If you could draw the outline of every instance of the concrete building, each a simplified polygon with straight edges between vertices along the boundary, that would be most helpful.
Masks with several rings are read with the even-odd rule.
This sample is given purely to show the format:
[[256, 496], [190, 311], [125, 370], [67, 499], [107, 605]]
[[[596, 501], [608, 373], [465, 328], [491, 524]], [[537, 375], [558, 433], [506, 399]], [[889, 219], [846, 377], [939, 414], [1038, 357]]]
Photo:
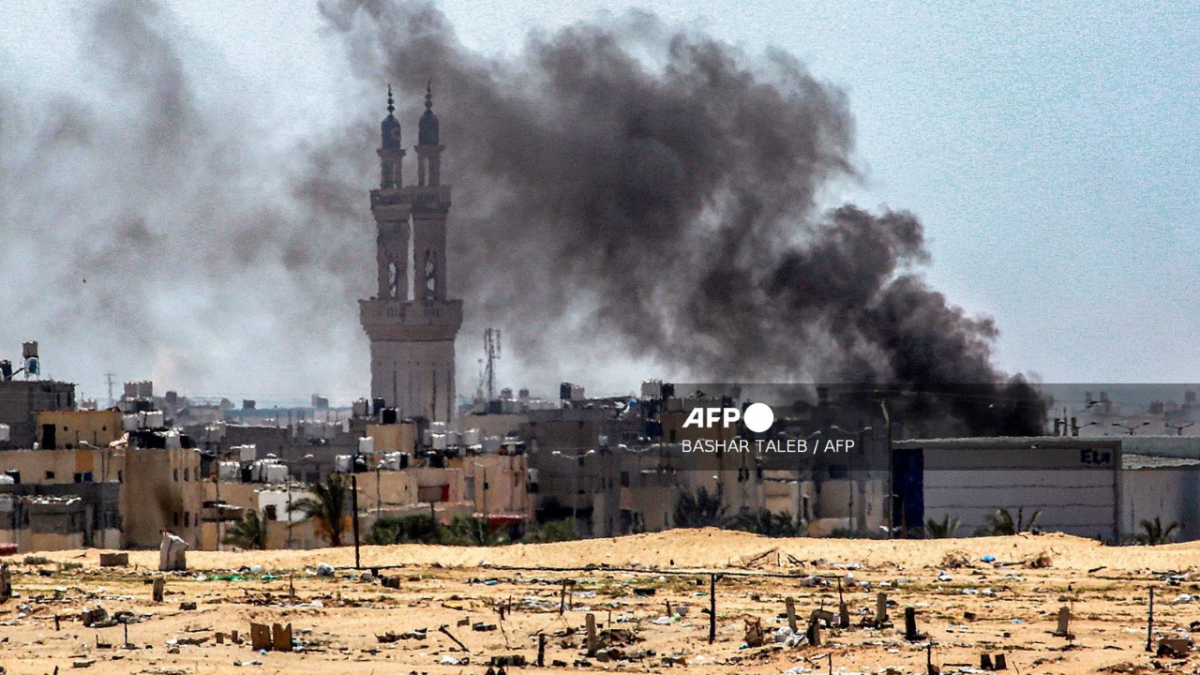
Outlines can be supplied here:
[[120, 548], [122, 544], [121, 485], [109, 483], [55, 484], [25, 484], [0, 486], [0, 542], [17, 545], [18, 551], [45, 551], [75, 549], [86, 547]]
[[106, 447], [123, 437], [122, 414], [116, 410], [62, 410], [38, 412], [37, 437], [38, 447], [42, 449], [68, 449], [86, 447], [102, 448]]
[[266, 548], [307, 550], [327, 546], [327, 542], [319, 536], [313, 522], [304, 520], [302, 512], [291, 508], [296, 502], [312, 496], [305, 485], [252, 482], [206, 480], [203, 484], [203, 507], [199, 547], [203, 550], [221, 550], [229, 548], [220, 541], [228, 534], [231, 526], [250, 512], [259, 513], [266, 521]]
[[[33, 532], [56, 532], [64, 536], [57, 539], [48, 536], [22, 539], [20, 533], [9, 535], [12, 542], [45, 550], [62, 546], [101, 546], [109, 548], [157, 548], [161, 540], [160, 529], [170, 529], [193, 546], [197, 546], [202, 501], [199, 453], [189, 448], [147, 448], [119, 443], [107, 447], [48, 450], [13, 450], [0, 452], [0, 471], [6, 474], [12, 482], [0, 484], [0, 495], [9, 495], [14, 504], [27, 503], [24, 527]], [[84, 513], [79, 523], [62, 515], [64, 511]], [[34, 522], [40, 513], [51, 519], [40, 526]], [[39, 502], [58, 503], [58, 507], [35, 508]], [[115, 507], [120, 518], [110, 516]]]
[[492, 522], [503, 522], [510, 525], [522, 525], [535, 522], [536, 502], [529, 488], [529, 473], [528, 454], [468, 454], [448, 460], [448, 467], [461, 468], [465, 478], [465, 497], [473, 501], [476, 513]]
[[1028, 517], [1040, 510], [1039, 529], [1115, 541], [1122, 539], [1122, 443], [1120, 438], [1052, 437], [1008, 437], [1004, 438], [929, 439], [895, 441], [893, 483], [899, 515], [895, 525], [902, 532], [916, 532], [929, 518], [940, 522], [946, 517], [960, 520], [959, 536], [968, 536], [988, 527], [988, 517], [1005, 508], [1015, 520], [1020, 510]]
[[74, 384], [49, 380], [17, 380], [0, 376], [0, 424], [7, 424], [10, 429], [9, 440], [5, 443], [0, 443], [0, 447], [15, 448], [31, 448], [38, 438], [37, 419], [38, 413], [45, 411], [61, 411], [74, 410], [76, 405]]
[[394, 106], [389, 88], [388, 114], [381, 124], [381, 179], [379, 188], [371, 190], [370, 203], [377, 226], [377, 294], [360, 302], [360, 321], [370, 341], [372, 397], [397, 410], [399, 417], [446, 421], [453, 417], [455, 402], [455, 339], [462, 322], [462, 301], [447, 298], [446, 220], [451, 206], [451, 187], [440, 182], [440, 159], [444, 146], [440, 144], [438, 120], [432, 111], [432, 93], [427, 91], [424, 113], [419, 122], [417, 146], [417, 179], [415, 185], [404, 186], [401, 126], [393, 114]]

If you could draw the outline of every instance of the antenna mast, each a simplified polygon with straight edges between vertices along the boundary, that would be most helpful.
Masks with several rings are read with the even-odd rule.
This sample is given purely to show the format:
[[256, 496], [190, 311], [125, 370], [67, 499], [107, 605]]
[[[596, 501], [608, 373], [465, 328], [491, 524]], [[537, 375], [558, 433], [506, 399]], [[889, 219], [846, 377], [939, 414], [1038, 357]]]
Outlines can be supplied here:
[[107, 385], [108, 397], [108, 407], [110, 408], [115, 405], [114, 392], [114, 381], [115, 373], [107, 372], [105, 375]]
[[484, 343], [486, 359], [484, 378], [486, 383], [487, 401], [492, 401], [495, 397], [495, 362], [501, 357], [501, 330], [488, 327], [484, 333]]

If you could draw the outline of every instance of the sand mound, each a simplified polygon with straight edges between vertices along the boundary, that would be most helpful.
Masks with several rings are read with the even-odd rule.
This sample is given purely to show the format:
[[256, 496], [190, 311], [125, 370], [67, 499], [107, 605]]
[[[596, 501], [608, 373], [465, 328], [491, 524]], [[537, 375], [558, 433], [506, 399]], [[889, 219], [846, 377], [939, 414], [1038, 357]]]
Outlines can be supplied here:
[[[489, 548], [422, 545], [362, 546], [361, 555], [363, 566], [406, 565], [458, 567], [499, 566], [562, 567], [595, 566], [694, 569], [720, 569], [744, 566], [751, 560], [756, 569], [788, 568], [792, 571], [824, 564], [872, 567], [939, 568], [959, 566], [989, 555], [1002, 562], [1047, 564], [1052, 561], [1056, 568], [1082, 570], [1103, 566], [1112, 569], [1185, 569], [1197, 558], [1200, 542], [1156, 547], [1108, 547], [1089, 539], [1052, 534], [933, 540], [870, 540], [799, 538], [767, 538], [747, 533], [705, 528], [546, 544], [519, 544]], [[304, 551], [231, 552], [189, 552], [188, 561], [191, 569], [227, 569], [256, 564], [278, 569], [311, 567], [322, 561], [341, 567], [354, 565], [353, 547]], [[45, 553], [52, 560], [98, 564], [99, 550]], [[148, 568], [157, 565], [157, 551], [131, 551], [131, 562]]]

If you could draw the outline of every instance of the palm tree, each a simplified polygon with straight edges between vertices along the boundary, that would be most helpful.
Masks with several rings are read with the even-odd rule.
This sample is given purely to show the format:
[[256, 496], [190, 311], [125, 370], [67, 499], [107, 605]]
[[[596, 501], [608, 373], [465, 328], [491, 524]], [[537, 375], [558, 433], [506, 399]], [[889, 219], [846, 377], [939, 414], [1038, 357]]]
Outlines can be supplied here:
[[1144, 532], [1137, 534], [1134, 538], [1137, 543], [1145, 545], [1153, 546], [1170, 543], [1174, 532], [1180, 527], [1179, 522], [1173, 522], [1164, 528], [1162, 523], [1160, 517], [1156, 516], [1153, 521], [1145, 520], [1140, 520], [1140, 525]]
[[504, 543], [505, 539], [504, 535], [491, 527], [486, 519], [472, 516], [457, 516], [442, 531], [442, 543], [457, 546], [489, 546]]
[[367, 544], [382, 545], [412, 543], [436, 543], [439, 538], [439, 525], [430, 515], [424, 514], [402, 517], [382, 516], [374, 522], [364, 539]]
[[236, 546], [244, 550], [265, 550], [267, 546], [267, 517], [259, 511], [247, 510], [244, 518], [231, 525], [221, 543]]
[[570, 519], [545, 522], [538, 525], [526, 532], [521, 541], [525, 543], [545, 543], [576, 540], [580, 538], [573, 528]]
[[769, 537], [791, 537], [800, 536], [802, 528], [789, 512], [772, 512], [764, 508], [756, 512], [748, 510], [743, 510], [728, 523], [732, 529], [745, 531]]
[[925, 522], [925, 537], [932, 539], [936, 539], [953, 538], [960, 525], [960, 520], [956, 517], [952, 521], [948, 513], [946, 514], [940, 523], [932, 518], [927, 518]]
[[983, 534], [993, 536], [1000, 536], [1015, 535], [1024, 532], [1037, 532], [1037, 521], [1041, 514], [1041, 510], [1035, 510], [1027, 522], [1024, 520], [1023, 507], [1020, 507], [1015, 521], [1008, 509], [998, 508], [995, 514], [988, 517], [988, 524], [981, 529]]
[[719, 496], [713, 493], [709, 493], [705, 487], [700, 486], [695, 493], [685, 492], [680, 494], [675, 506], [674, 517], [674, 523], [676, 527], [723, 527], [726, 523], [726, 507], [721, 504]]
[[313, 495], [294, 502], [292, 509], [305, 514], [305, 520], [315, 520], [317, 532], [329, 541], [331, 546], [338, 547], [342, 545], [342, 538], [350, 522], [350, 517], [345, 513], [349, 495], [349, 482], [340, 474], [334, 473], [329, 476], [325, 483], [313, 485], [310, 489]]

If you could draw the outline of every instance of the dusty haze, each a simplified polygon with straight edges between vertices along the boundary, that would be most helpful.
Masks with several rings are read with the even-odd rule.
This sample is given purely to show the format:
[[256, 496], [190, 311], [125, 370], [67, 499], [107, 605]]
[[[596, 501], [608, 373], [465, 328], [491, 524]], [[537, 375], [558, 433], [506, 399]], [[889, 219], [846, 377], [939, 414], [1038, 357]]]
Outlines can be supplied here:
[[349, 397], [367, 391], [366, 341], [358, 326], [355, 300], [371, 293], [374, 236], [365, 192], [377, 182], [375, 151], [386, 83], [397, 87], [405, 144], [412, 145], [422, 92], [431, 77], [446, 155], [446, 180], [456, 186], [449, 267], [451, 292], [466, 299], [468, 318], [458, 344], [460, 393], [473, 393], [481, 327], [493, 324], [505, 332], [505, 370], [548, 394], [551, 384], [621, 363], [655, 364], [655, 372], [631, 372], [622, 389], [632, 390], [642, 374], [677, 379], [779, 381], [813, 379], [942, 383], [1004, 381], [990, 363], [997, 329], [988, 318], [969, 317], [924, 282], [919, 271], [929, 262], [920, 221], [910, 212], [823, 207], [836, 182], [858, 179], [853, 159], [853, 121], [843, 91], [814, 77], [793, 56], [775, 50], [753, 55], [694, 30], [679, 30], [643, 13], [533, 35], [511, 58], [484, 57], [465, 48], [433, 4], [396, 2], [320, 2], [318, 7], [357, 78], [378, 97], [349, 103], [342, 130], [283, 145], [228, 103], [204, 99], [180, 51], [170, 13], [155, 3], [120, 0], [102, 5], [86, 26], [94, 76], [108, 96], [100, 102], [63, 95], [44, 109], [21, 104], [0, 91], [0, 209], [7, 246], [26, 254], [2, 272], [8, 296], [24, 308], [21, 337], [38, 337], [57, 358], [51, 373], [70, 380], [72, 359], [153, 363], [153, 376], [180, 391], [223, 392], [237, 382], [261, 396], [300, 396], [317, 390]]

